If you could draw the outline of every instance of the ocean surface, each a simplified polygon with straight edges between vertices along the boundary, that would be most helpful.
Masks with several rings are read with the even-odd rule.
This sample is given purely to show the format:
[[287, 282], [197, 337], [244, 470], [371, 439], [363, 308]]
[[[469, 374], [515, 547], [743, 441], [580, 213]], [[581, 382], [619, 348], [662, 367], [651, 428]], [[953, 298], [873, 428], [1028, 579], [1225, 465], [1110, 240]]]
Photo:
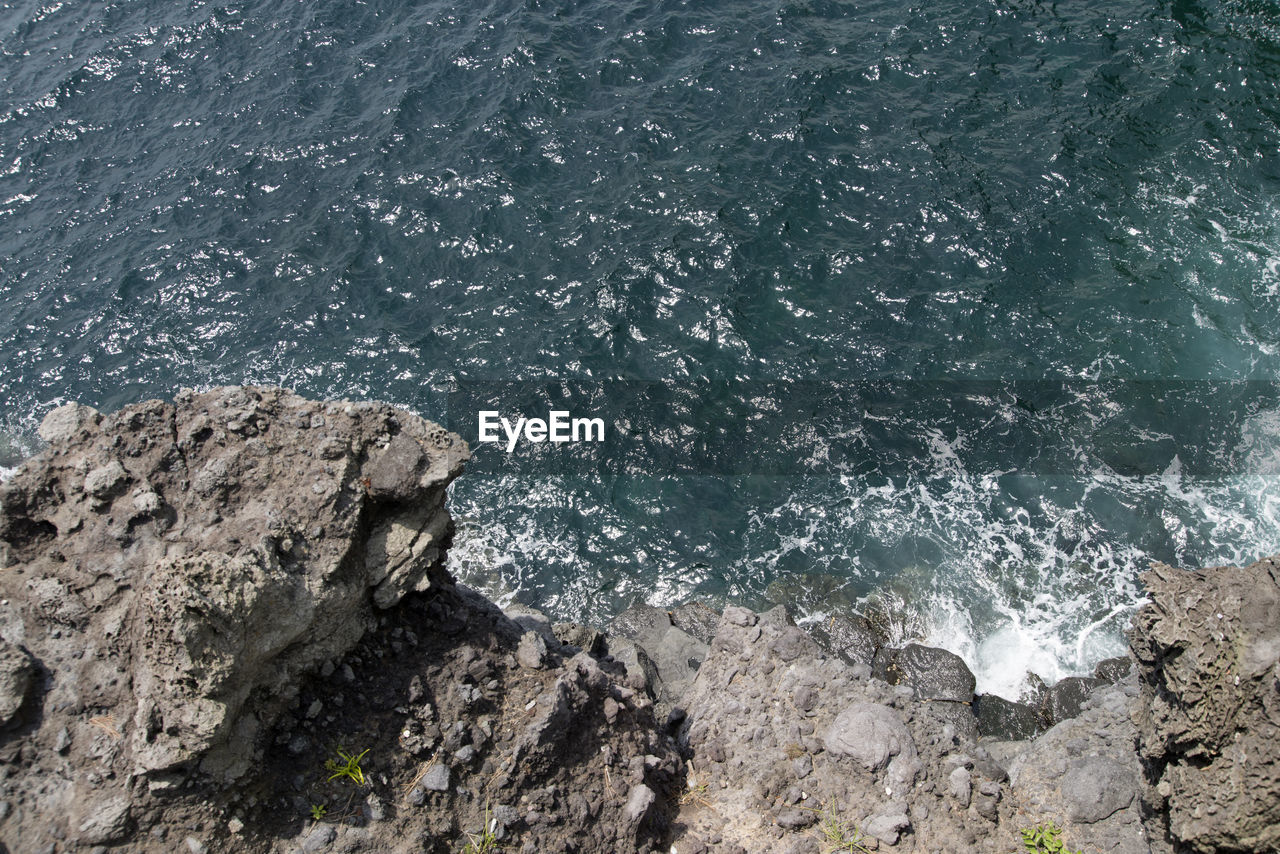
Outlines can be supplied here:
[[1190, 567], [1252, 560], [1280, 550], [1280, 12], [1276, 2], [763, 2], [382, 2], [38, 2], [0, 1], [0, 470], [37, 448], [35, 426], [49, 408], [73, 399], [108, 410], [185, 386], [278, 383], [315, 397], [379, 398], [445, 421], [474, 440], [480, 407], [527, 418], [559, 405], [607, 421], [605, 443], [478, 447], [470, 472], [452, 489], [458, 534], [450, 565], [462, 579], [565, 618], [601, 622], [633, 600], [785, 603], [804, 621], [856, 608], [877, 613], [899, 641], [917, 638], [963, 654], [986, 690], [1014, 696], [1027, 669], [1051, 681], [1123, 649], [1122, 627], [1142, 598], [1137, 576], [1153, 559]]

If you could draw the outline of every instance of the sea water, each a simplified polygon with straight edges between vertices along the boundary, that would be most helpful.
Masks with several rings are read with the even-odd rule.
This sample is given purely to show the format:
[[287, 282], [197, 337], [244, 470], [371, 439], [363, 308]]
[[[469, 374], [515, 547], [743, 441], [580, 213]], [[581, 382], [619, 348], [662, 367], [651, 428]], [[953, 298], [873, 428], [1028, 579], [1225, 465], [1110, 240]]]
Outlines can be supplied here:
[[1152, 559], [1192, 566], [1248, 561], [1280, 550], [1280, 128], [1280, 14], [1272, 4], [1239, 2], [1052, 4], [1036, 2], [514, 2], [35, 2], [0, 2], [0, 469], [30, 452], [39, 417], [69, 399], [108, 409], [191, 385], [279, 383], [316, 397], [379, 398], [445, 421], [475, 441], [480, 407], [532, 418], [571, 398], [610, 430], [598, 447], [483, 445], [451, 495], [459, 527], [450, 567], [464, 579], [567, 618], [599, 622], [634, 600], [785, 603], [803, 623], [853, 609], [878, 611], [898, 642], [921, 639], [963, 654], [985, 690], [1015, 695], [1025, 670], [1058, 679], [1123, 649], [1122, 629], [1143, 595], [1137, 577]]

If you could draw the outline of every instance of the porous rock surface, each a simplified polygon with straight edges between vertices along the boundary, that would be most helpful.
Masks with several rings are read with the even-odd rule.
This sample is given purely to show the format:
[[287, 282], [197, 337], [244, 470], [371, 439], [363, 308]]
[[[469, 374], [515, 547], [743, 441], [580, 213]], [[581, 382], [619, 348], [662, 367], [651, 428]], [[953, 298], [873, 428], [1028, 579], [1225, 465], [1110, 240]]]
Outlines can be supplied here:
[[1189, 572], [1158, 564], [1142, 577], [1152, 601], [1135, 616], [1129, 643], [1138, 663], [1142, 692], [1136, 715], [1142, 754], [1152, 765], [1159, 792], [1166, 802], [1170, 834], [1190, 851], [1265, 851], [1280, 848], [1280, 560], [1269, 558], [1245, 567], [1222, 567]]
[[[167, 773], [199, 759], [204, 771], [234, 778], [245, 772], [249, 759], [241, 749], [270, 715], [277, 687], [293, 685], [299, 674], [350, 648], [371, 624], [374, 607], [392, 605], [408, 591], [438, 585], [450, 518], [444, 508], [445, 487], [461, 470], [468, 451], [459, 438], [415, 417], [373, 404], [314, 404], [279, 390], [236, 388], [180, 395], [173, 404], [150, 400], [107, 417], [75, 404], [50, 413], [40, 431], [51, 447], [0, 489], [1, 533], [12, 568], [0, 583], [9, 605], [2, 616], [5, 639], [26, 645], [51, 673], [44, 704], [114, 720], [128, 732], [113, 749], [120, 772], [164, 786]], [[253, 715], [241, 714], [250, 694], [256, 694]]]
[[[279, 389], [245, 387], [180, 393], [173, 402], [147, 401], [107, 416], [74, 404], [51, 412], [39, 431], [49, 446], [0, 487], [0, 717], [0, 850], [50, 852], [108, 847], [130, 851], [456, 850], [485, 824], [528, 850], [633, 851], [662, 830], [664, 808], [644, 796], [664, 789], [680, 767], [672, 746], [656, 733], [650, 705], [620, 670], [563, 647], [521, 649], [522, 629], [486, 601], [455, 587], [442, 565], [451, 530], [444, 492], [469, 455], [462, 439], [411, 414], [374, 403], [316, 403]], [[361, 772], [334, 776], [346, 754]]]

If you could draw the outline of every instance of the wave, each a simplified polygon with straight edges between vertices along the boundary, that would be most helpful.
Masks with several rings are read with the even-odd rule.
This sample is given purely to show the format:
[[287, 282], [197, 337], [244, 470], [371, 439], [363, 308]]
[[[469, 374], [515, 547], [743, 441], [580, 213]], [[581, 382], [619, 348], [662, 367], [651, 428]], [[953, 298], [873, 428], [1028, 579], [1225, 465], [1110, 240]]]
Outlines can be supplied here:
[[661, 607], [695, 598], [765, 607], [782, 602], [800, 622], [816, 621], [836, 612], [876, 610], [894, 645], [916, 641], [947, 648], [964, 658], [976, 675], [979, 691], [1017, 699], [1029, 671], [1050, 684], [1067, 675], [1088, 675], [1099, 660], [1124, 653], [1124, 627], [1144, 600], [1138, 576], [1154, 559], [1189, 567], [1245, 563], [1280, 550], [1280, 482], [1273, 464], [1277, 449], [1276, 412], [1268, 409], [1247, 419], [1238, 473], [1203, 476], [1187, 472], [1177, 455], [1157, 473], [1124, 474], [1096, 461], [1097, 452], [1079, 447], [1082, 470], [1064, 475], [973, 468], [960, 439], [933, 428], [921, 430], [932, 451], [903, 476], [856, 472], [785, 476], [700, 475], [628, 477], [469, 475], [457, 484], [454, 507], [465, 520], [450, 560], [455, 575], [507, 600], [518, 598], [567, 619], [602, 623], [636, 598]]

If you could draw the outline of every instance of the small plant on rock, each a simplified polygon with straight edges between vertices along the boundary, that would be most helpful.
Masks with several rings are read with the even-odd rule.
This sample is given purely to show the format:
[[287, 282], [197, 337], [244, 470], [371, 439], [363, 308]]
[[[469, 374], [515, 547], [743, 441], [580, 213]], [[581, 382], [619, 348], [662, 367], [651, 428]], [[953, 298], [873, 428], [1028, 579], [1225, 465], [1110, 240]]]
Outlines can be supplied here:
[[484, 812], [482, 826], [478, 835], [463, 831], [469, 840], [461, 854], [489, 854], [497, 849], [497, 838], [493, 821], [489, 807], [486, 805]]
[[678, 801], [679, 805], [684, 805], [693, 802], [699, 802], [709, 806], [706, 801], [705, 797], [708, 787], [706, 783], [695, 785], [690, 781], [688, 790], [680, 794]]
[[336, 751], [338, 759], [331, 758], [325, 761], [325, 768], [331, 773], [328, 779], [332, 780], [346, 778], [358, 785], [365, 786], [366, 780], [360, 761], [369, 753], [367, 749], [358, 754], [352, 754], [339, 747]]
[[1051, 822], [1046, 825], [1038, 825], [1032, 828], [1023, 829], [1020, 831], [1025, 849], [1031, 854], [1082, 854], [1082, 852], [1073, 852], [1060, 840], [1061, 829]]
[[862, 844], [866, 838], [856, 825], [839, 817], [833, 808], [826, 806], [818, 823], [818, 830], [824, 843], [823, 854], [869, 854], [868, 849]]

